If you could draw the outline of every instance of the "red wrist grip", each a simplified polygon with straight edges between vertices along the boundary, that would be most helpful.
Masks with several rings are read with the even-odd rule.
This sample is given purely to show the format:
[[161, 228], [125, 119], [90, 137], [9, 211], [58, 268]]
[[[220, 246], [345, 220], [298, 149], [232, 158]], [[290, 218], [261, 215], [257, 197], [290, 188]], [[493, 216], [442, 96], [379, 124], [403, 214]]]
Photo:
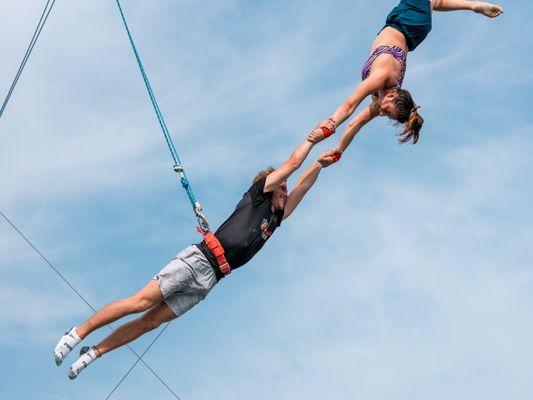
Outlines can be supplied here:
[[324, 138], [327, 138], [331, 136], [335, 133], [335, 130], [331, 130], [325, 127], [323, 127], [321, 128], [324, 135]]
[[342, 157], [342, 153], [339, 152], [334, 154], [333, 153], [332, 157], [334, 161], [334, 162], [338, 162]]

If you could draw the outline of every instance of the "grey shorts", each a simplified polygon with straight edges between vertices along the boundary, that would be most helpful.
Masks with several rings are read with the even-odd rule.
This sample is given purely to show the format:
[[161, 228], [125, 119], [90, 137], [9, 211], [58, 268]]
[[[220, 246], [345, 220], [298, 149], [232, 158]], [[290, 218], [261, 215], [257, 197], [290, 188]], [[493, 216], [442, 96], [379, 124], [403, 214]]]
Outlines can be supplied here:
[[195, 244], [186, 248], [172, 259], [169, 264], [162, 269], [153, 279], [157, 281], [164, 298], [164, 303], [179, 317], [205, 298], [212, 288], [216, 285], [217, 281], [215, 274], [208, 260]]

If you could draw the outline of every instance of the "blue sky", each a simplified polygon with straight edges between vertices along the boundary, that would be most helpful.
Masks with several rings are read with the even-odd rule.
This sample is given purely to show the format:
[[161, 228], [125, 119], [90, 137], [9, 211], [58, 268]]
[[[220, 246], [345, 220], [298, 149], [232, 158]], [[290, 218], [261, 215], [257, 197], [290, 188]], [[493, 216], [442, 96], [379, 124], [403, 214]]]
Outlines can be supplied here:
[[[533, 327], [532, 216], [531, 71], [531, 3], [502, 2], [507, 12], [497, 21], [466, 13], [435, 14], [431, 37], [410, 56], [405, 87], [411, 90], [427, 121], [417, 146], [397, 146], [394, 127], [384, 119], [367, 127], [337, 166], [325, 171], [302, 205], [251, 263], [222, 282], [201, 305], [172, 324], [144, 358], [183, 399], [289, 399], [356, 398], [372, 400], [399, 399], [530, 399], [533, 393], [530, 375]], [[2, 184], [0, 207], [97, 308], [136, 291], [185, 246], [198, 240], [187, 199], [176, 184], [167, 152], [113, 1], [59, 1], [0, 124], [0, 177]], [[370, 44], [393, 3], [384, 1], [260, 1], [214, 0], [209, 2], [128, 0], [123, 3], [162, 108], [195, 189], [213, 225], [223, 222], [260, 168], [281, 163], [317, 122], [326, 117], [356, 85]], [[5, 223], [0, 223], [0, 383], [2, 398], [61, 399], [103, 399], [136, 359], [123, 348], [98, 362], [72, 383], [53, 362], [52, 350], [62, 331], [87, 319], [89, 310]], [[45, 2], [4, 0], [0, 23], [0, 93], [6, 92]], [[170, 395], [144, 367], [139, 365], [111, 398], [170, 399]], [[141, 353], [157, 332], [133, 343]], [[108, 333], [104, 328], [86, 342], [93, 345]], [[313, 157], [330, 145], [323, 142]]]

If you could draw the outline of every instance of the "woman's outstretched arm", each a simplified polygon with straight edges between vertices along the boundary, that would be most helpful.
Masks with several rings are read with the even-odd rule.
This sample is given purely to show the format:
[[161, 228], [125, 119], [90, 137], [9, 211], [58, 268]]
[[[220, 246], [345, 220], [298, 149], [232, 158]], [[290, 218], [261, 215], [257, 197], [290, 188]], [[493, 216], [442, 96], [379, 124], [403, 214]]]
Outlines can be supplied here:
[[[338, 145], [328, 151], [326, 156], [331, 156], [337, 153], [343, 153], [346, 149], [350, 145], [354, 138], [367, 123], [379, 116], [379, 110], [377, 104], [374, 102], [366, 107], [348, 123]], [[309, 134], [308, 141], [315, 144], [323, 140], [324, 136], [321, 129], [315, 129]]]
[[362, 82], [350, 96], [334, 113], [330, 118], [330, 119], [334, 121], [335, 129], [350, 117], [365, 98], [378, 91], [386, 88], [390, 73], [384, 68], [381, 69], [373, 71], [369, 78]]
[[379, 115], [378, 107], [373, 103], [364, 109], [355, 117], [349, 122], [340, 140], [339, 144], [336, 148], [336, 152], [344, 152], [349, 146], [355, 137], [364, 126]]

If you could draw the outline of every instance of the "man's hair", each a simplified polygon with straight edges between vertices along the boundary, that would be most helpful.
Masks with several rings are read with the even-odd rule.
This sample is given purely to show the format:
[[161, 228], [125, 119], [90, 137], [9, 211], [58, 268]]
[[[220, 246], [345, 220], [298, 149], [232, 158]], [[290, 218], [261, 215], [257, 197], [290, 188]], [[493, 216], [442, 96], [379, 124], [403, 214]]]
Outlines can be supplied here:
[[260, 171], [255, 177], [253, 180], [253, 184], [256, 184], [257, 182], [271, 174], [271, 173], [275, 171], [275, 168], [271, 167], [269, 167], [264, 170]]

